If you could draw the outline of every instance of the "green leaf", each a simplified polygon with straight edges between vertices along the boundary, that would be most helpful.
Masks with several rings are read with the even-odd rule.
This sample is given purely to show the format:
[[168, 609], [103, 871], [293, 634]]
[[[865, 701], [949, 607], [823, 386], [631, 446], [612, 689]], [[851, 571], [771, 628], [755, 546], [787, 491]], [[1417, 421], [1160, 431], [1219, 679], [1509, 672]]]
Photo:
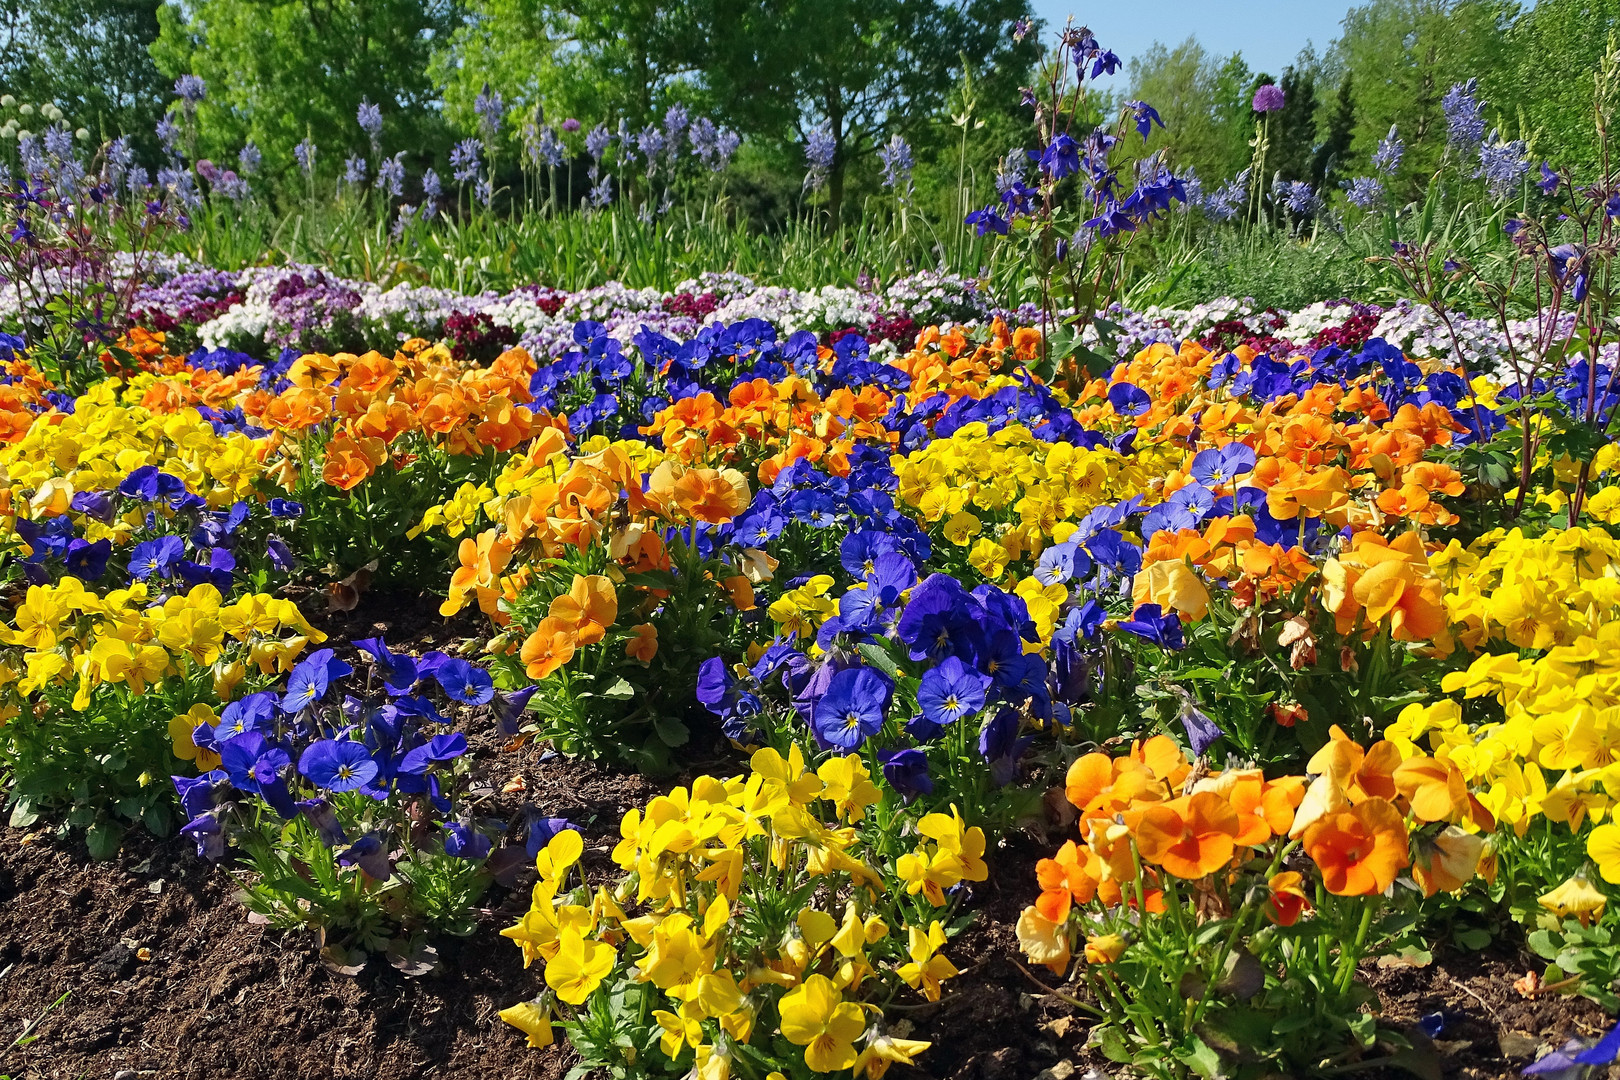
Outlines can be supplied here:
[[635, 689], [628, 681], [622, 678], [618, 678], [607, 689], [600, 692], [600, 696], [608, 699], [619, 700], [629, 699], [635, 696]]
[[1135, 1061], [1135, 1056], [1122, 1030], [1116, 1026], [1108, 1025], [1101, 1029], [1098, 1039], [1098, 1045], [1105, 1057], [1114, 1062], [1127, 1064]]
[[1196, 1035], [1190, 1036], [1173, 1051], [1175, 1057], [1198, 1075], [1212, 1079], [1221, 1076], [1220, 1059], [1216, 1051]]
[[885, 674], [892, 678], [899, 674], [898, 665], [894, 659], [881, 645], [871, 642], [864, 642], [857, 646], [859, 652], [868, 659], [871, 663]]
[[1461, 947], [1470, 951], [1480, 951], [1487, 947], [1493, 940], [1492, 935], [1486, 930], [1478, 928], [1468, 928], [1456, 931], [1453, 935], [1453, 941]]
[[10, 826], [16, 828], [26, 828], [37, 822], [39, 818], [39, 813], [31, 800], [25, 799], [19, 799], [13, 807], [9, 821]]
[[684, 745], [690, 740], [690, 732], [686, 725], [679, 720], [666, 717], [653, 718], [652, 725], [657, 738], [667, 747], [676, 747]]
[[124, 833], [122, 828], [109, 822], [100, 822], [89, 827], [86, 832], [86, 843], [91, 859], [98, 861], [105, 861], [115, 856], [121, 845]]

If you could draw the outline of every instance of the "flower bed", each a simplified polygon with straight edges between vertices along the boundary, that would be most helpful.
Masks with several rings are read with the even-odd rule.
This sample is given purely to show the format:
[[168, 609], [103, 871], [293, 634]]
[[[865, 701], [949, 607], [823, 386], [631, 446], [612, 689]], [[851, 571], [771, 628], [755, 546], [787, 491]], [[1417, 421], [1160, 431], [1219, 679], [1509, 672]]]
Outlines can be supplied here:
[[[983, 303], [968, 283], [923, 277], [881, 289], [792, 293], [717, 275], [666, 295], [615, 289], [470, 298], [363, 287], [305, 267], [231, 275], [192, 272], [136, 294], [145, 323], [104, 356], [105, 378], [69, 397], [9, 345], [0, 423], [9, 606], [0, 640], [1, 752], [16, 827], [79, 827], [97, 858], [178, 831], [240, 886], [257, 924], [313, 934], [332, 977], [426, 979], [467, 954], [457, 939], [500, 931], [528, 974], [503, 978], [499, 1015], [534, 1048], [567, 1040], [583, 1065], [629, 1075], [881, 1074], [929, 1056], [981, 915], [1003, 898], [1030, 973], [999, 961], [1022, 991], [1045, 987], [1082, 1016], [1097, 1054], [1161, 1075], [1304, 1070], [1351, 1060], [1417, 1061], [1434, 1035], [1378, 1019], [1363, 960], [1427, 967], [1438, 951], [1518, 938], [1540, 958], [1527, 993], [1580, 993], [1615, 1007], [1607, 893], [1620, 879], [1620, 826], [1610, 823], [1616, 683], [1618, 451], [1604, 440], [1583, 460], [1565, 433], [1612, 409], [1612, 359], [1571, 361], [1522, 386], [1482, 323], [1463, 348], [1440, 348], [1421, 308], [1343, 304], [1281, 314], [1226, 301], [1189, 312], [1120, 313], [1110, 370], [1053, 372], [1040, 329]], [[603, 819], [559, 787], [530, 787], [542, 755], [647, 777]], [[381, 627], [345, 616], [403, 594], [412, 614]], [[1560, 1050], [1597, 1062], [1609, 1043]]]

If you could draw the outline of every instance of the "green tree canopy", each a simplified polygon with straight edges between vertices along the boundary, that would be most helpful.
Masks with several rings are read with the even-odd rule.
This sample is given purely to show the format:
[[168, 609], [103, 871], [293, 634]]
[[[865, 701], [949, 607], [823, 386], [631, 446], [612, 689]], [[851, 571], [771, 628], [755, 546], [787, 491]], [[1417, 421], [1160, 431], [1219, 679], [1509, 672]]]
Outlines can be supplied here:
[[0, 0], [0, 87], [24, 101], [56, 103], [73, 125], [87, 127], [100, 139], [129, 132], [144, 149], [156, 151], [152, 130], [162, 111], [169, 84], [152, 61], [147, 49], [158, 36], [158, 9], [162, 0]]
[[163, 72], [172, 77], [190, 71], [208, 82], [208, 98], [198, 111], [199, 153], [225, 156], [250, 139], [263, 150], [268, 167], [284, 170], [291, 167], [293, 147], [308, 135], [314, 139], [328, 168], [346, 153], [363, 153], [368, 141], [355, 120], [362, 99], [380, 105], [384, 119], [383, 146], [419, 153], [436, 148], [446, 140], [436, 91], [427, 67], [435, 46], [448, 37], [460, 22], [461, 11], [452, 0], [194, 0], [183, 7], [172, 3], [159, 10], [160, 35], [151, 52]]

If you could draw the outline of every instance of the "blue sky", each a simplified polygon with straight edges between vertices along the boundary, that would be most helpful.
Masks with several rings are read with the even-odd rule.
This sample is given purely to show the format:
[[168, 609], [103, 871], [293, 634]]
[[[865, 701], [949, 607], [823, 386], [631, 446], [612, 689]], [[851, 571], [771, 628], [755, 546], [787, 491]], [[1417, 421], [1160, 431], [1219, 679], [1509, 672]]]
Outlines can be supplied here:
[[1034, 12], [1048, 23], [1048, 38], [1072, 13], [1078, 25], [1088, 25], [1101, 43], [1127, 60], [1139, 54], [1156, 40], [1173, 47], [1192, 35], [1217, 56], [1240, 50], [1252, 69], [1277, 75], [1309, 41], [1321, 52], [1338, 34], [1342, 18], [1352, 4], [1346, 0], [1161, 0], [1083, 4], [1070, 0], [1033, 0]]

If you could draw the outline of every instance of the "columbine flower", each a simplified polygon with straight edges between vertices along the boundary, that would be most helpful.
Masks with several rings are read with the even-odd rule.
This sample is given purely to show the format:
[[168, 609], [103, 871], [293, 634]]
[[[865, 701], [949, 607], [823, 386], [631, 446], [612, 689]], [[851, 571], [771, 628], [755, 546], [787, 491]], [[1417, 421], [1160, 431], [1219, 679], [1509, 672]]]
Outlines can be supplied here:
[[1128, 101], [1124, 107], [1132, 111], [1135, 127], [1145, 143], [1150, 133], [1153, 124], [1157, 123], [1160, 128], [1164, 128], [1163, 121], [1155, 109], [1144, 101]]
[[1255, 90], [1252, 101], [1252, 107], [1255, 112], [1263, 114], [1280, 110], [1284, 107], [1286, 102], [1285, 93], [1281, 87], [1275, 84], [1264, 84]]

